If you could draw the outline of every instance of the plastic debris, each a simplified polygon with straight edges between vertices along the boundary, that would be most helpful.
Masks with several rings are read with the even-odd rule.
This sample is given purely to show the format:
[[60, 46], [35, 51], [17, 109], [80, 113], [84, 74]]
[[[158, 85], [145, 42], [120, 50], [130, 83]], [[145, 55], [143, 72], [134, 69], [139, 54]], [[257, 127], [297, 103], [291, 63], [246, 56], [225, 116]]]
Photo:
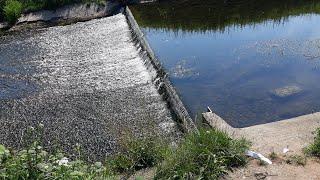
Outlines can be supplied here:
[[262, 155], [263, 154], [257, 153], [253, 151], [248, 150], [247, 152], [246, 150], [246, 155], [250, 157], [252, 157], [256, 159], [259, 159], [267, 163], [268, 164], [272, 164], [272, 161]]
[[283, 149], [283, 153], [285, 154], [291, 150], [287, 149], [289, 148], [287, 147]]

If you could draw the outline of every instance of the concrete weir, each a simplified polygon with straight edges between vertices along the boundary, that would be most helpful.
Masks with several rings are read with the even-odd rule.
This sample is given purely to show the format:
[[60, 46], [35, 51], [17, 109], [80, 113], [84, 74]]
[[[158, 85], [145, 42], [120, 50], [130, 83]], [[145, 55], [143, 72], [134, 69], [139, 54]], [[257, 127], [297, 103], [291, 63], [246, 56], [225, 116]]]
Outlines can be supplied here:
[[[71, 156], [75, 153], [76, 144], [80, 145], [84, 156], [91, 160], [103, 160], [105, 156], [115, 151], [122, 136], [145, 136], [157, 134], [165, 136], [174, 140], [180, 136], [180, 132], [177, 127], [172, 114], [178, 114], [177, 117], [181, 117], [178, 112], [182, 106], [176, 106], [180, 101], [173, 95], [168, 95], [168, 82], [163, 73], [159, 75], [159, 70], [155, 68], [154, 61], [150, 61], [148, 52], [143, 51], [139, 52], [136, 48], [144, 49], [132, 35], [132, 31], [124, 14], [118, 14], [113, 16], [65, 26], [60, 26], [30, 31], [26, 31], [0, 37], [0, 132], [0, 144], [19, 149], [23, 147], [27, 127], [31, 126], [36, 127], [39, 123], [43, 124], [43, 144], [50, 149], [59, 147]], [[164, 92], [164, 93], [173, 111], [169, 110], [166, 102], [157, 90]]]

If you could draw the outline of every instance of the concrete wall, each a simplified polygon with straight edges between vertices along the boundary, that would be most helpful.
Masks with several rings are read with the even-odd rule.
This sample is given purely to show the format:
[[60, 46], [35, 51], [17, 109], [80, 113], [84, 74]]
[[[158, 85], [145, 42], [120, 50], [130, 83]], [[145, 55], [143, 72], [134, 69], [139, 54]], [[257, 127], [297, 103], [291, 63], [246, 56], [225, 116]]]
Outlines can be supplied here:
[[188, 132], [192, 131], [196, 129], [196, 127], [194, 123], [183, 104], [171, 83], [166, 72], [164, 70], [160, 62], [156, 57], [153, 51], [146, 40], [135, 19], [129, 8], [130, 7], [126, 7], [125, 12], [129, 25], [132, 30], [132, 34], [134, 39], [137, 43], [141, 53], [141, 55], [145, 56], [144, 59], [150, 63], [152, 68], [156, 69], [157, 73], [153, 76], [154, 81], [160, 92], [168, 104], [169, 108], [172, 112], [173, 115], [177, 121], [184, 131]]

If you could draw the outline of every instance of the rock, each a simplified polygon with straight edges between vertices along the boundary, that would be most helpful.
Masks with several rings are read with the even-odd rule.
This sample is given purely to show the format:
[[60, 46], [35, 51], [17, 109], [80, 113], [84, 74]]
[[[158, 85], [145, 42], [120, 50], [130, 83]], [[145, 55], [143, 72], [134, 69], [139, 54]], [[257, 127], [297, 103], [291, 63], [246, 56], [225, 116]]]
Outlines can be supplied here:
[[295, 85], [291, 85], [293, 86], [286, 86], [281, 88], [275, 89], [272, 93], [274, 96], [282, 98], [292, 96], [297, 94], [301, 92], [302, 90], [301, 88]]
[[7, 22], [0, 22], [0, 30], [3, 29], [7, 29], [9, 26]]

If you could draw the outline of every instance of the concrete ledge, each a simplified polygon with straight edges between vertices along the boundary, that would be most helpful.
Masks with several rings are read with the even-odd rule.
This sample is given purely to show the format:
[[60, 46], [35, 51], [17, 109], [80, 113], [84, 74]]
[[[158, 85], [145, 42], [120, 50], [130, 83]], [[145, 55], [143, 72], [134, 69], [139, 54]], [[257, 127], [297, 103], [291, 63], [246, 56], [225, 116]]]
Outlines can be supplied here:
[[138, 44], [141, 53], [147, 61], [151, 63], [152, 66], [157, 72], [153, 77], [155, 84], [158, 88], [160, 92], [168, 104], [169, 108], [172, 112], [173, 115], [178, 122], [178, 124], [182, 127], [184, 131], [188, 132], [192, 131], [196, 129], [196, 127], [179, 97], [171, 83], [166, 72], [164, 70], [160, 62], [156, 57], [154, 53], [149, 45], [137, 23], [133, 15], [128, 7], [126, 7], [125, 12], [127, 19], [128, 23], [132, 30], [132, 34], [134, 39]]
[[213, 127], [224, 131], [236, 138], [243, 137], [247, 139], [252, 142], [252, 149], [256, 151], [261, 153], [268, 154], [271, 152], [282, 152], [283, 148], [289, 147], [290, 152], [297, 154], [298, 153], [302, 153], [302, 149], [310, 144], [313, 140], [314, 136], [314, 132], [320, 125], [320, 112], [316, 113], [285, 120], [264, 124], [243, 128], [234, 128], [229, 125], [220, 117], [213, 112], [203, 113], [203, 118], [207, 121], [209, 125]]

